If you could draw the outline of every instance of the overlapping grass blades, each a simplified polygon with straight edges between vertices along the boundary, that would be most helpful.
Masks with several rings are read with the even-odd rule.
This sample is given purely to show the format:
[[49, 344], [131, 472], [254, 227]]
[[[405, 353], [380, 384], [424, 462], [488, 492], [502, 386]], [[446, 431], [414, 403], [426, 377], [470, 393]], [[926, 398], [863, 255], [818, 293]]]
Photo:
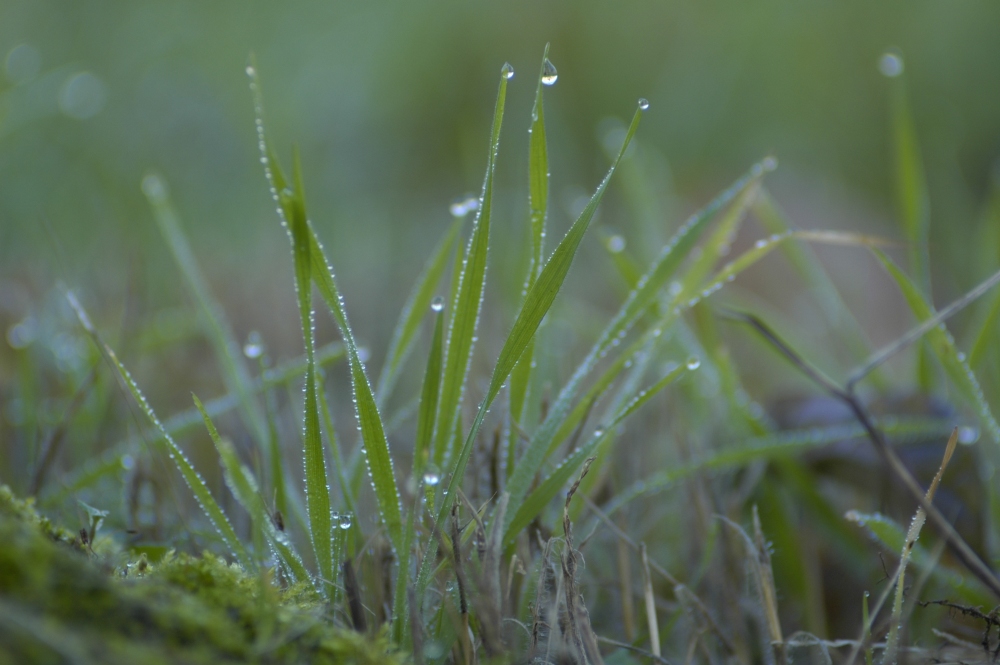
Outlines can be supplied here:
[[[489, 388], [453, 470], [448, 491], [454, 496], [453, 491], [462, 477], [479, 428], [486, 413], [519, 358], [529, 343], [555, 299], [567, 275], [574, 256], [613, 175], [638, 127], [644, 109], [640, 107], [635, 113], [618, 156], [586, 206], [554, 251], [528, 292], [500, 353], [492, 375]], [[510, 506], [518, 506], [523, 497], [523, 493], [513, 502], [513, 492]], [[516, 470], [510, 482], [518, 476]]]
[[[297, 300], [307, 359], [304, 408], [304, 426], [303, 441], [306, 502], [310, 536], [320, 577], [332, 585], [336, 579], [332, 542], [333, 525], [327, 473], [320, 426], [320, 411], [318, 393], [318, 379], [315, 358], [313, 311], [311, 302], [313, 262], [311, 235], [304, 202], [304, 192], [297, 151], [293, 163], [294, 191], [282, 186], [279, 190], [279, 202], [292, 239]], [[277, 164], [270, 165], [277, 180], [280, 176]]]
[[448, 455], [458, 452], [450, 448], [460, 433], [461, 409], [483, 298], [493, 204], [493, 184], [508, 83], [508, 71], [512, 73], [509, 63], [503, 68], [492, 125], [486, 173], [479, 207], [458, 277], [457, 289], [453, 293], [446, 347], [445, 360], [436, 420], [433, 457], [436, 464], [443, 465]]
[[[509, 480], [507, 490], [511, 495], [510, 505], [515, 508], [522, 501], [549, 451], [554, 437], [560, 429], [573, 404], [581, 384], [616, 340], [620, 340], [637, 320], [654, 305], [658, 294], [666, 282], [680, 266], [697, 242], [702, 232], [717, 213], [731, 203], [764, 173], [764, 164], [758, 164], [699, 212], [694, 215], [682, 226], [642, 277], [569, 380], [563, 387], [544, 421], [534, 433]], [[513, 519], [514, 511], [510, 511], [507, 520]]]
[[176, 466], [205, 514], [227, 547], [241, 565], [250, 570], [254, 568], [254, 563], [226, 516], [219, 506], [202, 478], [164, 427], [129, 372], [117, 357], [113, 350], [101, 340], [88, 315], [73, 294], [69, 293], [67, 297], [82, 326], [115, 368], [131, 394], [153, 426], [160, 430], [169, 456]]
[[279, 532], [267, 510], [256, 481], [250, 469], [241, 463], [236, 452], [231, 443], [221, 437], [200, 399], [193, 394], [194, 403], [201, 415], [222, 462], [227, 485], [238, 501], [251, 516], [254, 529], [263, 533], [269, 546], [282, 566], [282, 570], [291, 583], [312, 580], [296, 550], [285, 534]]

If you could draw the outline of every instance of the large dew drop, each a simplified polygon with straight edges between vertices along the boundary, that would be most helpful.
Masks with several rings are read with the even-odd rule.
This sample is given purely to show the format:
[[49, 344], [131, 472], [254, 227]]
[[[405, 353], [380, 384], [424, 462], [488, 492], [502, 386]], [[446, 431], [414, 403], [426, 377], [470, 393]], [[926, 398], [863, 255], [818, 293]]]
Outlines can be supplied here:
[[451, 204], [449, 209], [451, 214], [455, 217], [463, 217], [469, 213], [478, 210], [480, 204], [478, 196], [468, 196], [467, 197], [463, 197], [455, 201]]
[[257, 359], [262, 355], [265, 349], [262, 338], [259, 332], [255, 331], [251, 331], [248, 335], [247, 340], [243, 348], [243, 352], [246, 357], [250, 359]]
[[556, 68], [548, 58], [545, 58], [541, 77], [541, 82], [547, 86], [552, 86], [558, 81], [558, 73]]
[[505, 63], [501, 70], [501, 74], [504, 79], [509, 80], [513, 78], [514, 74], [514, 70], [510, 63]]
[[649, 108], [649, 101], [644, 98], [639, 98], [638, 102], [638, 106], [640, 110], [644, 111]]
[[692, 356], [687, 360], [686, 365], [687, 369], [692, 371], [697, 369], [700, 367], [701, 361], [697, 356]]
[[904, 62], [900, 54], [890, 51], [885, 53], [880, 57], [878, 65], [879, 70], [885, 77], [894, 78], [900, 76], [904, 70]]
[[431, 307], [432, 311], [437, 312], [443, 311], [444, 306], [445, 302], [443, 297], [439, 296], [435, 296], [431, 302]]

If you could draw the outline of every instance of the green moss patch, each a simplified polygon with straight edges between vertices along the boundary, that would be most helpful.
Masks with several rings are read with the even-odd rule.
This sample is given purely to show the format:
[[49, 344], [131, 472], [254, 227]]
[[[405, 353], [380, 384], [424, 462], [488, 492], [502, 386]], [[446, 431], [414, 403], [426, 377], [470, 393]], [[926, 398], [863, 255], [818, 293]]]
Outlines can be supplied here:
[[302, 587], [282, 588], [269, 578], [246, 574], [242, 569], [208, 553], [200, 557], [172, 553], [154, 566], [115, 551], [108, 540], [85, 546], [80, 537], [39, 516], [30, 502], [16, 499], [7, 487], [0, 486], [0, 664], [69, 663], [133, 664], [324, 663], [388, 664], [402, 663], [402, 656], [390, 652], [387, 640], [365, 636], [334, 624], [326, 614], [326, 607], [310, 589]]

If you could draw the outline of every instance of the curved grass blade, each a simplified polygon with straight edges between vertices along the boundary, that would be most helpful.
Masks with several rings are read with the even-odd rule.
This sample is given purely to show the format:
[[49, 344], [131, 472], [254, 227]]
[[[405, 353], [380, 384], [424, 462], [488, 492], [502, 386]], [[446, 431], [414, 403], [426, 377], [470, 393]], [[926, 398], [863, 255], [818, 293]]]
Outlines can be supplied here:
[[169, 197], [167, 186], [159, 175], [149, 174], [143, 179], [142, 188], [149, 202], [160, 230], [183, 277], [188, 290], [198, 306], [208, 339], [213, 347], [227, 391], [238, 398], [240, 414], [264, 455], [270, 441], [266, 424], [254, 395], [253, 382], [243, 357], [241, 348], [221, 307], [212, 296]]
[[255, 564], [234, 531], [230, 522], [213, 497], [205, 482], [163, 426], [133, 378], [109, 346], [102, 341], [82, 306], [71, 292], [66, 296], [84, 329], [112, 363], [131, 394], [153, 426], [161, 432], [169, 456], [177, 467], [203, 511], [226, 545], [244, 568], [253, 571]]
[[494, 174], [505, 105], [509, 65], [504, 65], [493, 119], [487, 166], [480, 204], [459, 275], [457, 289], [454, 293], [447, 339], [447, 347], [436, 422], [433, 456], [436, 464], [442, 465], [449, 452], [449, 446], [460, 429], [461, 409], [483, 299], [492, 210]]
[[376, 402], [380, 407], [384, 406], [395, 385], [400, 370], [411, 352], [416, 341], [420, 323], [434, 296], [434, 292], [447, 266], [451, 247], [453, 246], [463, 223], [464, 216], [454, 220], [434, 251], [417, 280], [401, 312], [377, 383]]
[[639, 393], [617, 411], [608, 424], [598, 428], [590, 439], [567, 456], [548, 477], [543, 480], [520, 504], [504, 532], [503, 545], [505, 549], [512, 545], [518, 534], [534, 520], [559, 492], [588, 457], [594, 453], [605, 439], [614, 436], [615, 429], [627, 418], [663, 389], [689, 370], [686, 365], [677, 365], [666, 372], [664, 376], [651, 386]]
[[570, 409], [580, 385], [616, 340], [620, 340], [638, 319], [655, 304], [657, 294], [697, 242], [702, 232], [719, 211], [729, 204], [764, 173], [764, 164], [757, 164], [745, 175], [682, 225], [632, 291], [562, 390], [541, 426], [534, 433], [510, 478], [507, 488], [511, 495], [510, 506], [515, 509], [508, 512], [508, 520], [512, 519], [517, 507], [526, 494], [550, 447], [552, 440]]
[[269, 545], [280, 561], [283, 569], [292, 583], [312, 580], [299, 556], [283, 533], [279, 533], [267, 511], [252, 472], [240, 462], [237, 453], [229, 441], [222, 439], [201, 401], [196, 395], [192, 395], [196, 407], [202, 416], [206, 427], [222, 461], [227, 485], [245, 510], [250, 514], [256, 529], [260, 529], [267, 539]]
[[311, 303], [313, 262], [311, 236], [304, 203], [304, 195], [297, 151], [293, 161], [295, 190], [281, 189], [280, 202], [292, 239], [298, 305], [307, 359], [304, 414], [304, 434], [303, 438], [306, 500], [309, 529], [320, 577], [330, 584], [335, 578], [331, 533], [333, 529], [328, 479], [321, 435], [315, 352], [313, 312]]
[[[984, 429], [988, 431], [995, 442], [1000, 444], [1000, 428], [980, 387], [979, 383], [969, 365], [964, 354], [958, 351], [954, 339], [942, 324], [928, 329], [925, 334], [930, 347], [940, 362], [949, 378], [965, 399], [975, 406]], [[874, 247], [871, 250], [896, 282], [916, 319], [922, 322], [932, 318], [935, 314], [932, 306], [918, 288], [892, 261], [886, 254]]]
[[[300, 177], [296, 178], [297, 195], [290, 200], [278, 194], [286, 192], [286, 184], [279, 165], [267, 143], [263, 120], [263, 103], [256, 68], [251, 64], [248, 68], [254, 100], [259, 141], [266, 175], [273, 195], [280, 204], [281, 218], [287, 229], [289, 223], [288, 216], [294, 209], [302, 215], [301, 233], [306, 235], [301, 241], [307, 241], [311, 279], [320, 295], [330, 310], [338, 326], [347, 349], [356, 414], [361, 430], [363, 450], [374, 487], [380, 515], [387, 528], [390, 540], [397, 550], [401, 547], [403, 534], [399, 493], [393, 470], [391, 457], [381, 417], [352, 333], [331, 266], [315, 233], [306, 217]], [[312, 385], [315, 391], [315, 373]]]

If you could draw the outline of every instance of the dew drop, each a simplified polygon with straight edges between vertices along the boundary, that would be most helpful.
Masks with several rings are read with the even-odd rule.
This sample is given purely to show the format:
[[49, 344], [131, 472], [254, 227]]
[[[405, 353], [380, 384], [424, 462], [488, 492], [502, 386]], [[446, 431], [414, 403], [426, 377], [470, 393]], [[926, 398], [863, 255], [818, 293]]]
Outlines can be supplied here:
[[553, 86], [557, 81], [558, 77], [558, 73], [556, 68], [548, 58], [545, 58], [543, 65], [543, 69], [541, 77], [541, 82], [547, 86]]
[[243, 348], [243, 352], [246, 357], [250, 359], [257, 359], [262, 355], [265, 349], [262, 338], [259, 332], [255, 331], [251, 331], [248, 335], [247, 340]]
[[904, 70], [904, 62], [900, 54], [896, 52], [888, 51], [881, 56], [878, 63], [878, 69], [885, 77], [894, 78], [900, 76]]
[[755, 242], [754, 247], [758, 249], [762, 249], [766, 247], [768, 243], [769, 242], [765, 239], [760, 239]]
[[431, 463], [425, 470], [423, 477], [424, 483], [429, 486], [435, 486], [440, 483], [441, 477], [439, 469]]
[[443, 311], [445, 302], [443, 297], [439, 296], [435, 296], [431, 302], [431, 307], [432, 311], [437, 312]]
[[251, 77], [253, 77], [256, 75], [256, 71], [253, 65], [247, 65], [245, 70], [247, 75]]
[[594, 438], [598, 438], [604, 435], [605, 430], [601, 427], [599, 427], [594, 430]]
[[509, 80], [513, 78], [514, 74], [514, 70], [510, 63], [505, 63], [501, 70], [501, 75], [505, 80]]
[[649, 103], [647, 99], [643, 98], [639, 98], [638, 102], [638, 106], [640, 110], [644, 111], [648, 109], [649, 107]]
[[696, 356], [691, 356], [686, 362], [686, 366], [688, 370], [695, 370], [699, 368], [701, 363], [700, 359]]
[[767, 156], [762, 163], [764, 170], [770, 172], [776, 170], [778, 164], [778, 160], [773, 156]]
[[625, 239], [620, 235], [611, 235], [607, 240], [607, 247], [610, 252], [614, 254], [622, 252], [626, 245]]
[[340, 515], [339, 522], [339, 528], [342, 530], [346, 530], [351, 528], [352, 524], [352, 518], [350, 513], [344, 513]]
[[22, 349], [30, 345], [35, 339], [37, 335], [37, 327], [34, 318], [30, 315], [23, 320], [9, 327], [7, 331], [6, 338], [9, 345], [14, 349]]

